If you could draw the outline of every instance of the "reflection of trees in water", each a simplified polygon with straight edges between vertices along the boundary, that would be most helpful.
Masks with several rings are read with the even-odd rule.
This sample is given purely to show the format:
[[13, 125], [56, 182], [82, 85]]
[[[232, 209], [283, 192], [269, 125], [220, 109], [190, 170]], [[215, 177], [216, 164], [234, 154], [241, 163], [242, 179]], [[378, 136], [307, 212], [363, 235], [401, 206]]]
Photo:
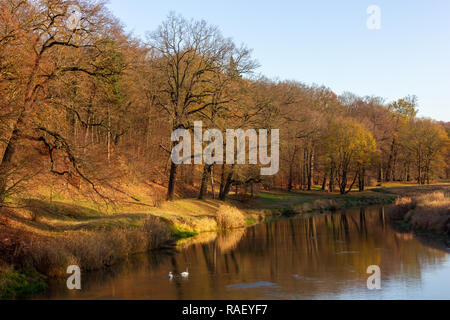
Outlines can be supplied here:
[[217, 246], [221, 254], [222, 253], [226, 253], [230, 251], [235, 249], [246, 233], [246, 229], [244, 228], [239, 228], [241, 229], [231, 230], [219, 233], [217, 240]]
[[[387, 276], [397, 276], [401, 275], [411, 278], [420, 279], [423, 266], [441, 261], [444, 257], [444, 253], [439, 253], [421, 245], [413, 239], [399, 239], [394, 232], [386, 227], [386, 221], [383, 209], [372, 209], [351, 210], [344, 214], [325, 215], [317, 216], [312, 215], [304, 218], [291, 219], [252, 228], [238, 245], [233, 256], [233, 264], [242, 268], [230, 268], [230, 254], [219, 256], [215, 268], [216, 272], [234, 272], [245, 282], [246, 273], [252, 273], [252, 278], [261, 279], [272, 279], [285, 286], [294, 288], [297, 283], [288, 276], [295, 274], [318, 279], [332, 279], [327, 288], [334, 290], [337, 282], [344, 282], [348, 280], [355, 280], [355, 277], [367, 278], [366, 272], [367, 266], [375, 264], [380, 265]], [[328, 285], [323, 283], [316, 287], [317, 283], [311, 282], [301, 284], [310, 290], [318, 290]], [[281, 279], [282, 275], [288, 275], [287, 279]]]
[[173, 264], [178, 260], [174, 258], [172, 251], [162, 250], [164, 251], [156, 251], [151, 254], [143, 254], [130, 257], [122, 262], [102, 270], [91, 272], [82, 272], [82, 291], [68, 291], [66, 285], [66, 279], [52, 279], [49, 283], [49, 288], [43, 296], [38, 298], [74, 299], [85, 298], [89, 299], [93, 298], [90, 294], [95, 294], [94, 299], [99, 297], [108, 299], [116, 297], [116, 293], [119, 297], [124, 292], [130, 292], [136, 284], [132, 281], [136, 274], [148, 274], [148, 270], [155, 269], [162, 265], [170, 263]]
[[[180, 299], [222, 298], [251, 299], [256, 298], [255, 291], [247, 290], [232, 292], [226, 290], [226, 286], [230, 284], [269, 281], [278, 284], [283, 292], [301, 297], [311, 297], [322, 294], [336, 294], [358, 285], [364, 289], [367, 277], [366, 270], [369, 265], [379, 265], [382, 269], [384, 279], [401, 278], [420, 280], [423, 267], [444, 262], [447, 253], [424, 246], [413, 237], [399, 233], [389, 227], [382, 208], [368, 208], [359, 210], [350, 210], [344, 213], [313, 215], [279, 221], [272, 223], [212, 236], [210, 241], [192, 242], [186, 249], [171, 253], [154, 253], [142, 256], [104, 272], [98, 273], [98, 278], [86, 280], [85, 290], [97, 291], [99, 295], [106, 296], [116, 293], [132, 292], [143, 282], [147, 281], [153, 285], [147, 289], [151, 293], [165, 292], [162, 297]], [[170, 270], [177, 274], [183, 271], [189, 266], [193, 275], [200, 277], [193, 281], [186, 282], [178, 278], [169, 285], [166, 275]], [[163, 274], [156, 281], [154, 274]]]
[[383, 207], [379, 209], [379, 222], [382, 229], [383, 231], [386, 228], [387, 224], [385, 209], [384, 207]]

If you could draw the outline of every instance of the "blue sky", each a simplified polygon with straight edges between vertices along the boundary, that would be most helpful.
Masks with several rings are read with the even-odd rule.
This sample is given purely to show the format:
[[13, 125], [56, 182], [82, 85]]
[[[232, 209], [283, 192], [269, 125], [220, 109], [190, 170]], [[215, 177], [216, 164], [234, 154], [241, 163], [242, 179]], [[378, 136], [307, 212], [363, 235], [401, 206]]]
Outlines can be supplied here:
[[[362, 96], [367, 95], [381, 96], [390, 101], [412, 94], [418, 95], [420, 106], [420, 115], [443, 121], [450, 121], [450, 0], [427, 0], [340, 0], [281, 0], [275, 1], [257, 0], [208, 0], [109, 0], [108, 8], [121, 20], [126, 30], [144, 39], [146, 31], [154, 31], [172, 10], [188, 18], [204, 19], [210, 23], [219, 26], [225, 36], [233, 38], [236, 43], [243, 43], [253, 50], [253, 54], [262, 67], [257, 71], [269, 78], [295, 80], [310, 84], [314, 83], [327, 86], [339, 94], [347, 90]], [[365, 24], [369, 16], [366, 11], [370, 5], [378, 5], [381, 9], [381, 30], [369, 30]]]

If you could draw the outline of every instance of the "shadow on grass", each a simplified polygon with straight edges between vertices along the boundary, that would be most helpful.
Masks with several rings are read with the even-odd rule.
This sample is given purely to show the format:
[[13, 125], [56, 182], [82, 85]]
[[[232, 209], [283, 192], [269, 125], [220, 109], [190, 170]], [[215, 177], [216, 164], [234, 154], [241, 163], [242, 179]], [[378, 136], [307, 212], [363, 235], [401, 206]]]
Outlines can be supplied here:
[[34, 199], [23, 199], [20, 203], [20, 208], [24, 210], [28, 215], [23, 215], [11, 210], [9, 213], [9, 218], [29, 227], [45, 231], [58, 232], [84, 230], [106, 229], [115, 227], [126, 226], [137, 226], [149, 215], [143, 214], [133, 214], [135, 213], [109, 215], [105, 214], [100, 211], [87, 207], [75, 204], [71, 204], [60, 202], [53, 202]]

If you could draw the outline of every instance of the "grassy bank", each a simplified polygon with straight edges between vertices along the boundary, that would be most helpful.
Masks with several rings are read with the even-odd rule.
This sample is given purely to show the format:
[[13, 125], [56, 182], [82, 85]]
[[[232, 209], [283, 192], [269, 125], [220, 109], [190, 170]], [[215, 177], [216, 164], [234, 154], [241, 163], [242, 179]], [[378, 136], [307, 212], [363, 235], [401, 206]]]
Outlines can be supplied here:
[[448, 192], [439, 191], [430, 194], [420, 195], [416, 195], [408, 197], [403, 197], [397, 200], [394, 205], [388, 209], [388, 216], [392, 221], [396, 222], [409, 229], [423, 233], [427, 233], [448, 238], [450, 237], [450, 193]]
[[0, 264], [0, 300], [7, 299], [20, 298], [24, 298], [41, 292], [47, 289], [47, 285], [44, 279], [41, 275], [34, 271], [27, 272], [14, 270], [13, 268], [4, 264]]
[[448, 189], [449, 185], [423, 187], [400, 185], [390, 185], [344, 196], [317, 191], [288, 193], [282, 192], [266, 192], [244, 203], [232, 200], [226, 203], [216, 200], [201, 201], [190, 199], [155, 204], [151, 198], [135, 196], [133, 202], [116, 202], [113, 206], [84, 199], [66, 199], [62, 197], [49, 201], [42, 197], [38, 199], [16, 199], [9, 209], [2, 209], [2, 221], [0, 221], [0, 252], [10, 267], [8, 272], [2, 272], [0, 291], [9, 292], [1, 297], [8, 298], [22, 295], [21, 290], [14, 287], [33, 287], [25, 293], [44, 288], [39, 285], [33, 288], [36, 278], [16, 270], [33, 270], [48, 277], [66, 277], [66, 268], [70, 265], [79, 265], [83, 270], [88, 271], [108, 267], [132, 255], [168, 246], [180, 240], [221, 230], [240, 228], [265, 221], [268, 217], [326, 211], [331, 211], [360, 206], [390, 204], [401, 196]]
[[113, 211], [109, 208], [86, 201], [83, 205], [66, 200], [48, 202], [34, 199], [22, 200], [13, 208], [3, 208], [0, 223], [0, 256], [5, 259], [4, 267], [1, 272], [0, 292], [3, 300], [22, 296], [45, 288], [39, 285], [42, 278], [36, 282], [25, 273], [18, 270], [33, 270], [47, 278], [67, 276], [66, 270], [69, 265], [78, 265], [85, 271], [91, 271], [109, 267], [133, 255], [173, 245], [180, 240], [193, 237], [207, 232], [238, 228], [244, 228], [249, 222], [254, 223], [263, 219], [261, 214], [240, 210], [231, 203], [216, 201], [181, 200], [171, 203], [164, 203], [159, 208], [141, 203], [128, 204], [117, 203]]

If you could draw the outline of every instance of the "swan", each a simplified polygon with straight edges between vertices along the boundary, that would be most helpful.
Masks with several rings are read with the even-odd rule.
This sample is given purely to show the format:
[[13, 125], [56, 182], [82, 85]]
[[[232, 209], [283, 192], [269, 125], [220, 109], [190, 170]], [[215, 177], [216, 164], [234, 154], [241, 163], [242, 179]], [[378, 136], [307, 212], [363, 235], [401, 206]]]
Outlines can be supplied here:
[[184, 278], [188, 278], [189, 276], [189, 274], [188, 267], [185, 272], [181, 273], [181, 276]]

